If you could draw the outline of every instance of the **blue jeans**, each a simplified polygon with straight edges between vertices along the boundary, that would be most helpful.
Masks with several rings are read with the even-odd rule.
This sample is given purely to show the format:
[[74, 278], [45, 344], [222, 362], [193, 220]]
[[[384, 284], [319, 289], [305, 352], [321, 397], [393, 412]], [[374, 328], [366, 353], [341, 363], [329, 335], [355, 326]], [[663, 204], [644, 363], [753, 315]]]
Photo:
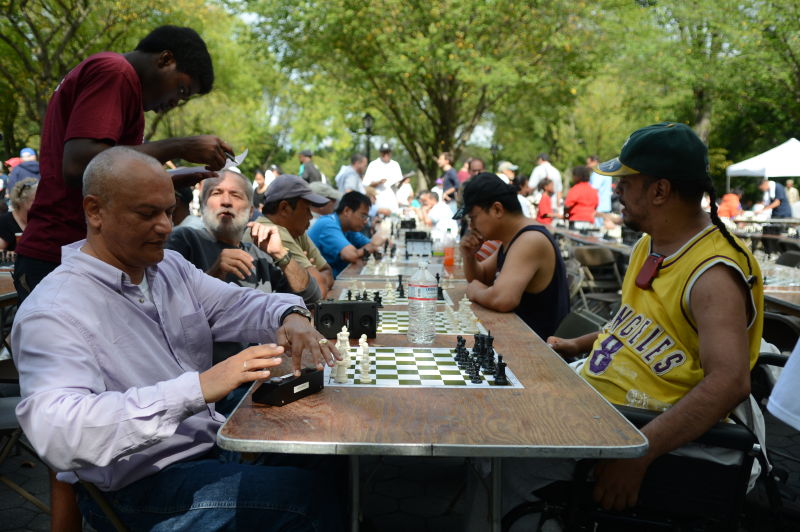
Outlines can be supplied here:
[[[155, 474], [135, 482], [117, 491], [103, 494], [122, 522], [131, 530], [173, 531], [250, 530], [301, 531], [339, 531], [344, 529], [347, 508], [345, 498], [347, 473], [343, 460], [322, 456], [264, 454], [253, 463], [243, 463], [240, 454], [218, 449], [200, 459], [174, 464]], [[80, 484], [75, 484], [75, 489], [82, 516], [98, 531], [114, 530], [110, 522], [97, 504]]]

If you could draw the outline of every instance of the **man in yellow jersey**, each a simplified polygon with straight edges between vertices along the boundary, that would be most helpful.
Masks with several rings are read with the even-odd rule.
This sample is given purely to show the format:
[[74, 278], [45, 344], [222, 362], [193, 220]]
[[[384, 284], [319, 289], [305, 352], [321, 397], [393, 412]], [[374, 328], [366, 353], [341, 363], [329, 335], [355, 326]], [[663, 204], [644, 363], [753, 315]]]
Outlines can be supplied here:
[[[636, 504], [640, 484], [651, 461], [700, 436], [749, 396], [750, 372], [758, 357], [763, 321], [763, 282], [758, 264], [747, 248], [728, 232], [716, 214], [715, 192], [707, 171], [707, 148], [691, 129], [681, 123], [659, 123], [635, 131], [624, 144], [619, 157], [598, 166], [595, 172], [621, 178], [616, 190], [620, 197], [624, 224], [646, 235], [635, 245], [623, 284], [621, 309], [602, 331], [571, 340], [550, 337], [547, 342], [559, 353], [567, 357], [590, 354], [578, 372], [610, 402], [665, 411], [642, 429], [650, 444], [646, 455], [638, 459], [604, 460], [596, 466], [594, 498], [606, 508], [621, 509]], [[711, 194], [711, 215], [701, 209], [702, 193]]]
[[[763, 282], [757, 262], [744, 245], [729, 234], [717, 216], [714, 191], [707, 169], [707, 148], [688, 126], [665, 122], [636, 130], [625, 142], [618, 157], [595, 168], [599, 174], [617, 176], [624, 223], [646, 235], [635, 245], [623, 285], [621, 307], [616, 316], [599, 332], [572, 339], [549, 337], [546, 342], [567, 359], [589, 353], [578, 372], [610, 402], [665, 411], [641, 429], [650, 442], [646, 456], [634, 459], [601, 460], [595, 468], [594, 498], [606, 508], [623, 509], [636, 504], [642, 479], [653, 460], [699, 437], [748, 397], [750, 386], [749, 372], [758, 357], [763, 321]], [[552, 481], [571, 479], [573, 460], [511, 459], [503, 468], [503, 514]], [[712, 214], [702, 211], [701, 200], [705, 192], [711, 195]], [[478, 517], [468, 530], [485, 530], [486, 520]], [[709, 459], [721, 458], [713, 448], [704, 454]], [[477, 462], [475, 469], [481, 476], [487, 469]], [[482, 511], [480, 503], [474, 505], [476, 517]], [[521, 530], [519, 521], [512, 531]]]

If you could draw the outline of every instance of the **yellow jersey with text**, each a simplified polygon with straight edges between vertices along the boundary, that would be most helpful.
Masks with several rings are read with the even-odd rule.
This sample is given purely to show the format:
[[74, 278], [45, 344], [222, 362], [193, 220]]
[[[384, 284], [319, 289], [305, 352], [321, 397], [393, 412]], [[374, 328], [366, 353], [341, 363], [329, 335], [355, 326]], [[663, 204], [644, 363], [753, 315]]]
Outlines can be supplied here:
[[718, 264], [726, 265], [742, 278], [749, 290], [748, 336], [750, 369], [755, 363], [759, 353], [763, 324], [763, 282], [759, 265], [746, 246], [737, 241], [747, 256], [733, 248], [716, 226], [709, 225], [662, 262], [649, 290], [636, 286], [636, 277], [651, 252], [651, 239], [647, 234], [635, 245], [623, 284], [621, 307], [612, 320], [604, 326], [579, 373], [611, 403], [625, 404], [628, 390], [637, 390], [662, 403], [674, 404], [704, 378], [699, 352], [699, 341], [696, 323], [691, 311], [690, 299], [693, 286], [704, 272]]

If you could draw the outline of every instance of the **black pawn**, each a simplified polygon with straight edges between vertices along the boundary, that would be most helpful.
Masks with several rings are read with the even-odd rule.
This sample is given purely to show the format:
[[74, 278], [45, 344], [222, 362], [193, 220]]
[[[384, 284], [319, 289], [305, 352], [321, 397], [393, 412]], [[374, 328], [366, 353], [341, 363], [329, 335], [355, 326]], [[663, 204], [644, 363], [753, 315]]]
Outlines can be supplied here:
[[374, 302], [376, 302], [378, 307], [381, 308], [382, 308], [382, 298], [379, 291], [378, 293], [376, 290], [374, 297]]
[[363, 292], [362, 296], [362, 300], [364, 301], [368, 301], [369, 299], [369, 295], [367, 290], [365, 289]]
[[350, 301], [352, 300], [352, 291], [353, 290], [349, 289], [347, 291], [347, 300]]
[[437, 285], [437, 300], [442, 301], [444, 300], [444, 295], [442, 287]]
[[494, 383], [501, 386], [509, 384], [505, 371], [507, 364], [503, 360], [502, 355], [498, 355], [498, 360], [496, 365], [496, 369], [494, 375]]
[[472, 369], [471, 382], [475, 384], [478, 384], [482, 382], [482, 378], [480, 372], [480, 367], [479, 363], [476, 359], [473, 363]]
[[398, 274], [398, 281], [397, 290], [398, 292], [402, 291], [403, 283], [403, 276], [402, 274]]
[[399, 287], [398, 293], [398, 297], [400, 298], [404, 298], [405, 296], [403, 285], [401, 284]]

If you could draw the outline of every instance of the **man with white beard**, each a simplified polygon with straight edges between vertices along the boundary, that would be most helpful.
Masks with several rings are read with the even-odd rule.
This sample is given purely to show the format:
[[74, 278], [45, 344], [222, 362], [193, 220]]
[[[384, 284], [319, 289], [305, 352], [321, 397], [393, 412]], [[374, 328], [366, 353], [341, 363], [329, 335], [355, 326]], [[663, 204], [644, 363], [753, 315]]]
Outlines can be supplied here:
[[[249, 223], [253, 209], [252, 198], [253, 191], [248, 180], [238, 172], [226, 170], [220, 178], [207, 179], [203, 184], [202, 207], [203, 230], [179, 226], [171, 233], [166, 247], [180, 253], [197, 267], [213, 277], [242, 286], [256, 288], [265, 292], [281, 292], [298, 294], [308, 304], [320, 300], [321, 292], [316, 280], [294, 260], [283, 244], [276, 227], [253, 223]], [[252, 242], [241, 242], [246, 228], [249, 228]]]

